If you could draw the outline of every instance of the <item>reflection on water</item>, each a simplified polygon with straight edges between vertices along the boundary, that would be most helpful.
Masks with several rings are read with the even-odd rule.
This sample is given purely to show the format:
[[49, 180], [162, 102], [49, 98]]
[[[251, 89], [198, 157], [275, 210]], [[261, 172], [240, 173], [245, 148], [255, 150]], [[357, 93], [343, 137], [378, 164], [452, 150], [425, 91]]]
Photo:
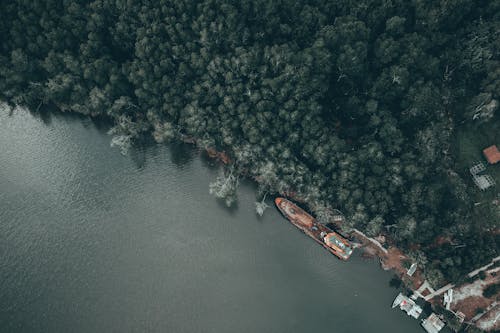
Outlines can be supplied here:
[[208, 183], [217, 176], [217, 167], [207, 168], [195, 151], [185, 144], [157, 145], [147, 142], [133, 149], [129, 156], [122, 156], [118, 150], [109, 148], [110, 139], [105, 128], [97, 127], [87, 118], [55, 114], [39, 119], [19, 109], [10, 116], [0, 111], [0, 298], [0, 332], [338, 332], [421, 332], [418, 322], [389, 307], [397, 291], [387, 286], [392, 274], [381, 271], [376, 263], [355, 256], [347, 263], [337, 260], [283, 219], [274, 208], [269, 208], [259, 221], [255, 213], [255, 186], [244, 181], [239, 192], [239, 206], [229, 211], [208, 194]]

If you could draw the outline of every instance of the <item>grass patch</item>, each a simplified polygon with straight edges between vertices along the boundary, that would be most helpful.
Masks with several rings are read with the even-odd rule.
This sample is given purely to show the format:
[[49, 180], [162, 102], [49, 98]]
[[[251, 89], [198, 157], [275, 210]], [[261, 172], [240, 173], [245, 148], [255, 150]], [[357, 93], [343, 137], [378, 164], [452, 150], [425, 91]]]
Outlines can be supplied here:
[[[478, 218], [480, 223], [494, 225], [500, 216], [500, 206], [496, 206], [491, 202], [495, 199], [499, 199], [500, 191], [500, 162], [494, 165], [490, 165], [482, 154], [483, 149], [495, 144], [500, 148], [500, 120], [498, 116], [488, 122], [480, 124], [472, 123], [463, 124], [456, 128], [452, 149], [456, 163], [456, 169], [466, 182], [470, 190], [471, 200], [479, 204], [474, 207], [474, 217]], [[496, 183], [495, 187], [490, 188], [485, 191], [480, 191], [473, 182], [468, 169], [477, 161], [481, 161], [486, 167], [486, 173], [492, 176]]]

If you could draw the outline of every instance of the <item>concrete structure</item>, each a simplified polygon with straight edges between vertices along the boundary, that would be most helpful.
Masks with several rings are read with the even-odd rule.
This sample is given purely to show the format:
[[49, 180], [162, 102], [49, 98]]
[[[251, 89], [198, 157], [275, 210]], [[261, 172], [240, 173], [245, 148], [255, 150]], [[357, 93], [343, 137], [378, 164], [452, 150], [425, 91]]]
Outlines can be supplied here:
[[333, 217], [333, 221], [339, 223], [339, 222], [343, 222], [344, 221], [344, 217], [341, 215], [334, 215]]
[[473, 180], [476, 185], [479, 189], [483, 191], [491, 187], [495, 186], [495, 181], [490, 175], [486, 174], [487, 175], [473, 175]]
[[459, 321], [461, 323], [463, 323], [465, 319], [465, 314], [460, 311], [456, 311], [458, 312], [454, 312], [454, 313], [456, 317]]
[[425, 330], [430, 333], [438, 333], [445, 325], [445, 323], [434, 313], [433, 313], [426, 319], [422, 320], [422, 325]]
[[[483, 191], [491, 187], [496, 185], [495, 180], [488, 174], [479, 174], [486, 170], [486, 168], [482, 162], [476, 162], [469, 170], [472, 176], [474, 182], [479, 189]], [[489, 160], [490, 162], [491, 164], [491, 160]], [[499, 157], [500, 159], [500, 154]]]
[[486, 170], [486, 169], [485, 165], [481, 162], [476, 162], [469, 170], [472, 176], [479, 174], [481, 172]]
[[496, 256], [498, 257], [493, 258], [491, 262], [490, 263], [479, 268], [470, 272], [467, 276], [470, 278], [476, 275], [481, 271], [485, 270], [492, 266], [498, 261], [500, 261], [500, 256]]
[[453, 302], [453, 289], [449, 289], [444, 295], [443, 299], [443, 303], [448, 311], [449, 310], [450, 310], [451, 303]]
[[444, 286], [437, 290], [432, 290], [431, 294], [427, 295], [428, 296], [423, 297], [425, 301], [428, 301], [433, 298], [447, 291], [455, 286], [455, 285], [450, 283]]

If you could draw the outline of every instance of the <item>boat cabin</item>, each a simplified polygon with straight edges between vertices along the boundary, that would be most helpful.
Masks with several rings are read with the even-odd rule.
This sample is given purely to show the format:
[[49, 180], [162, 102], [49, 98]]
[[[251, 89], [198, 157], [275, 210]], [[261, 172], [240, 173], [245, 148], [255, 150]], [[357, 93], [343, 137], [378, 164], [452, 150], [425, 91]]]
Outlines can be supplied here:
[[352, 249], [340, 239], [338, 235], [334, 232], [328, 233], [323, 232], [322, 231], [321, 236], [325, 244], [331, 248], [335, 250], [339, 251], [342, 256], [348, 257], [352, 254]]

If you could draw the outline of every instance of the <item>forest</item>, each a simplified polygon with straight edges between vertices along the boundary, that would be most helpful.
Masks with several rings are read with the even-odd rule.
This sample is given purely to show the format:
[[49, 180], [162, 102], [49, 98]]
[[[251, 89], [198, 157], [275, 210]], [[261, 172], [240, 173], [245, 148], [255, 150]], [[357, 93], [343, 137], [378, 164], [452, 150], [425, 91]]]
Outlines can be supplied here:
[[[235, 203], [239, 177], [247, 176], [259, 181], [258, 200], [280, 193], [302, 199], [319, 219], [327, 221], [335, 208], [344, 212], [349, 227], [356, 227], [371, 236], [384, 234], [425, 268], [426, 277], [435, 285], [462, 278], [464, 274], [498, 256], [500, 207], [476, 207], [473, 198], [476, 189], [454, 154], [454, 137], [461, 127], [499, 123], [500, 75], [500, 0], [203, 0], [104, 0], [86, 1], [64, 0], [14, 0], [0, 2], [0, 99], [39, 112], [48, 107], [113, 120], [112, 143], [125, 151], [143, 137], [153, 137], [158, 143], [191, 139], [201, 148], [225, 152], [231, 161], [209, 190], [229, 205]], [[479, 208], [491, 210], [486, 214], [477, 214]], [[256, 206], [262, 213], [265, 203]]]

